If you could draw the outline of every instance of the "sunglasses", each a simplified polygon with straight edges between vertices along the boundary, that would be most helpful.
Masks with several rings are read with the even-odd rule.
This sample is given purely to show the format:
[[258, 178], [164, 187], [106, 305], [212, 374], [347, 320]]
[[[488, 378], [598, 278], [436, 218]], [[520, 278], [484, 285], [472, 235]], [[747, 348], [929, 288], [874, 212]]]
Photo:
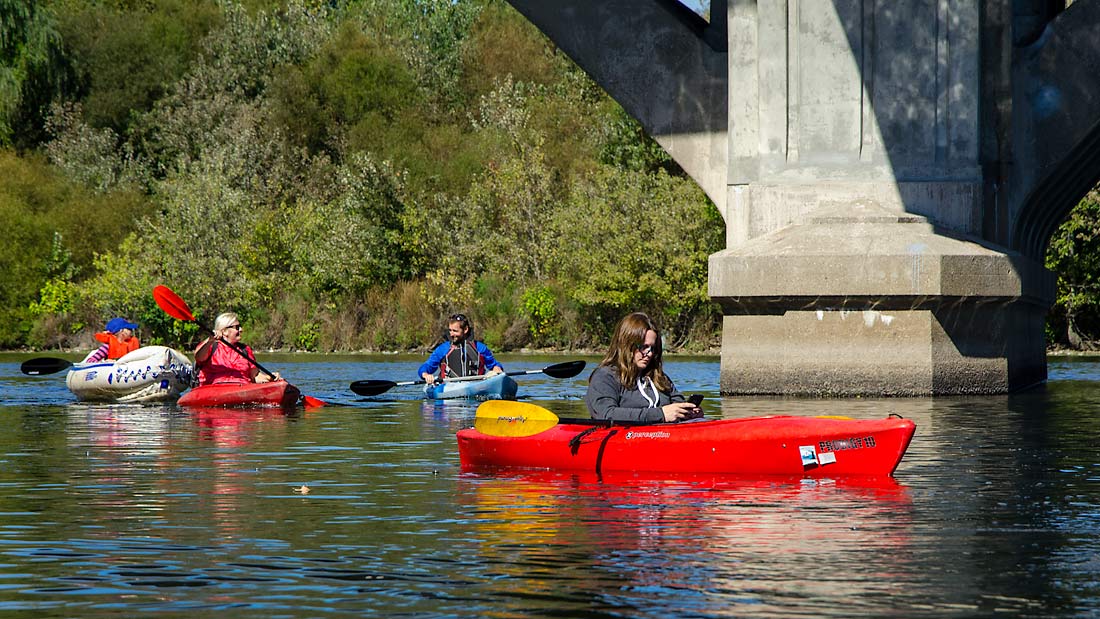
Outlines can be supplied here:
[[230, 325], [225, 328], [229, 329], [234, 329], [240, 331], [242, 328], [241, 324], [237, 323], [239, 324]]
[[451, 323], [456, 321], [465, 323], [469, 321], [465, 315], [460, 313], [455, 313], [457, 314], [453, 314], [448, 318]]
[[649, 355], [654, 353], [656, 349], [656, 345], [635, 344], [634, 349], [638, 352], [643, 355]]

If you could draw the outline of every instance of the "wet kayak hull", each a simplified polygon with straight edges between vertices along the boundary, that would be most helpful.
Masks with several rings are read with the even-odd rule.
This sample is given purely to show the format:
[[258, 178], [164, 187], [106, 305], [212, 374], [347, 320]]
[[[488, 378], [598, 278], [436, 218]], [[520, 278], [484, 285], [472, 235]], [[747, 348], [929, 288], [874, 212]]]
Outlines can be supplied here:
[[912, 421], [898, 418], [866, 420], [809, 417], [779, 416], [692, 422], [676, 424], [599, 426], [585, 423], [562, 423], [537, 434], [523, 437], [490, 436], [471, 427], [457, 432], [460, 461], [464, 468], [494, 467], [561, 470], [729, 474], [753, 476], [767, 475], [821, 477], [892, 475], [909, 445], [916, 427]]
[[164, 346], [146, 346], [133, 351], [114, 361], [75, 364], [66, 376], [66, 386], [80, 401], [92, 401], [134, 403], [173, 401], [189, 388], [193, 379], [193, 367], [188, 358], [181, 352]]
[[518, 389], [518, 385], [515, 380], [503, 373], [491, 374], [472, 380], [452, 380], [439, 384], [425, 386], [425, 399], [474, 399], [478, 400], [499, 399], [515, 399]]
[[283, 380], [264, 383], [233, 384], [225, 383], [195, 387], [178, 400], [179, 406], [199, 407], [294, 407], [301, 397], [300, 391], [293, 385]]

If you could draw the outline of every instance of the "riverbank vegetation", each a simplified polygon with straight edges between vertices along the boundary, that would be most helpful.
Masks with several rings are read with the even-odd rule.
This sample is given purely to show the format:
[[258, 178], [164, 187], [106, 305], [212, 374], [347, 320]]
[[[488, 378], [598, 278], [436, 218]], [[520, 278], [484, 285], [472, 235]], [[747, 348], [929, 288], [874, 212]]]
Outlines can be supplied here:
[[708, 347], [717, 333], [717, 313], [706, 295], [706, 256], [722, 247], [723, 224], [714, 206], [642, 129], [526, 21], [501, 1], [369, 0], [342, 3], [175, 0], [27, 3], [1, 0], [5, 64], [20, 70], [4, 74], [0, 218], [10, 225], [0, 284], [0, 348], [79, 346], [106, 317], [123, 314], [141, 322], [147, 341], [179, 342], [193, 335], [160, 313], [149, 292], [156, 283], [170, 285], [207, 319], [226, 309], [242, 313], [250, 341], [257, 346], [309, 350], [396, 350], [425, 348], [439, 339], [442, 316], [460, 310], [473, 316], [480, 336], [499, 348], [601, 346], [615, 320], [627, 310], [648, 310], [665, 325], [674, 346]]
[[[665, 327], [670, 347], [702, 350], [715, 346], [721, 317], [706, 293], [707, 256], [723, 247], [724, 223], [704, 194], [626, 113], [522, 17], [500, 0], [141, 0], [0, 0], [0, 219], [8, 230], [0, 255], [0, 349], [84, 347], [106, 318], [122, 314], [141, 323], [146, 343], [183, 343], [196, 335], [158, 310], [149, 294], [155, 284], [168, 284], [208, 320], [223, 310], [241, 313], [250, 343], [265, 348], [328, 351], [425, 349], [439, 339], [442, 318], [457, 310], [473, 316], [480, 336], [496, 348], [602, 348], [615, 321], [626, 311], [647, 310]], [[1100, 295], [1093, 276], [1100, 208], [1095, 192], [1086, 199], [1052, 242], [1048, 265], [1060, 274], [1058, 305], [1052, 313], [1048, 341], [1083, 347], [1100, 335]]]

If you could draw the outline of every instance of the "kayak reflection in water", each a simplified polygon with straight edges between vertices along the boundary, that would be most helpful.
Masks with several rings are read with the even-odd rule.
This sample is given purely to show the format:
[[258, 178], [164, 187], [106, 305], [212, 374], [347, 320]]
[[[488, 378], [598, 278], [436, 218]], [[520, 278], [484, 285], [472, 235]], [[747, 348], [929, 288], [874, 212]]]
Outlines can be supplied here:
[[701, 417], [703, 412], [696, 405], [686, 400], [662, 369], [662, 346], [660, 332], [651, 319], [644, 313], [632, 313], [623, 318], [617, 325], [609, 350], [590, 378], [585, 402], [593, 418], [650, 423], [674, 422]]
[[[237, 314], [230, 312], [219, 314], [215, 321], [213, 335], [202, 341], [194, 351], [195, 365], [198, 370], [199, 385], [222, 384], [266, 383], [274, 379], [260, 371], [256, 364], [253, 350], [241, 342], [241, 324]], [[230, 348], [231, 347], [247, 355], [247, 359]], [[274, 381], [281, 378], [276, 371]]]
[[427, 361], [418, 368], [418, 375], [429, 384], [452, 378], [487, 374], [503, 373], [504, 369], [500, 363], [496, 361], [490, 349], [482, 342], [475, 340], [472, 324], [464, 314], [457, 313], [450, 316], [448, 320], [448, 340], [435, 348]]

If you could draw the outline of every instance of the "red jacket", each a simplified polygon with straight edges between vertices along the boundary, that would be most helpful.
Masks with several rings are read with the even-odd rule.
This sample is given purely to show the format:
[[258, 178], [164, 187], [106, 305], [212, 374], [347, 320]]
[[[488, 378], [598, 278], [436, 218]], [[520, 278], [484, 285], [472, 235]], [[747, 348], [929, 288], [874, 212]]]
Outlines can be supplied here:
[[[241, 384], [253, 382], [253, 371], [254, 365], [240, 355], [229, 349], [229, 344], [219, 341], [212, 344], [213, 350], [207, 361], [198, 366], [198, 376], [200, 385], [218, 384], [222, 383]], [[250, 359], [254, 359], [254, 353], [250, 347], [242, 345], [243, 351]]]

